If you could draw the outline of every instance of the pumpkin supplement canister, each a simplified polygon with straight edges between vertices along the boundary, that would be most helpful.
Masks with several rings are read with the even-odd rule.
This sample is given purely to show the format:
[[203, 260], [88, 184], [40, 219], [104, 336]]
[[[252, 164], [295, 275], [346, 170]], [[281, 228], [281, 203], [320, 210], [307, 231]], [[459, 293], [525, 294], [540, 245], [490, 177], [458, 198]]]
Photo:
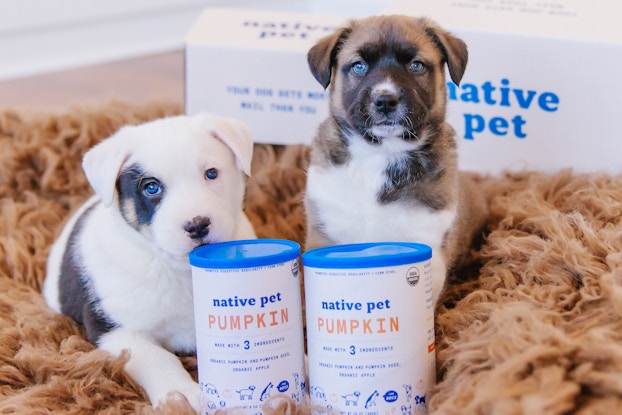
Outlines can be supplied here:
[[303, 254], [309, 381], [310, 404], [343, 415], [410, 414], [427, 412], [428, 391], [435, 381], [434, 306], [432, 296], [431, 265], [432, 249], [424, 244], [383, 242], [332, 246], [308, 251]]
[[303, 333], [299, 266], [300, 246], [292, 241], [269, 239], [259, 239], [218, 243], [197, 248], [189, 254], [192, 270], [197, 348], [197, 363], [203, 413], [209, 415], [219, 410], [237, 408], [237, 413], [252, 414], [261, 413], [261, 409], [269, 398], [281, 393], [299, 403], [305, 402], [304, 340]]

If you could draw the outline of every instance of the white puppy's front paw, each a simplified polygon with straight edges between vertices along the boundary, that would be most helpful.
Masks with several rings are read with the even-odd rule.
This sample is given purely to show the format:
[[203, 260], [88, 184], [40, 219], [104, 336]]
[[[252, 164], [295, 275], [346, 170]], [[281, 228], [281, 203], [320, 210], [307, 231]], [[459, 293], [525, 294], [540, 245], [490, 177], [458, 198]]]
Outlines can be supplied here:
[[201, 412], [201, 394], [199, 386], [197, 383], [192, 382], [192, 383], [187, 385], [182, 389], [180, 389], [180, 393], [184, 395], [190, 404], [195, 410], [199, 415]]
[[160, 397], [155, 399], [155, 406], [160, 407], [167, 402], [181, 401], [184, 397], [193, 409], [199, 414], [201, 413], [201, 408], [200, 389], [198, 384], [191, 381], [178, 386], [164, 394]]

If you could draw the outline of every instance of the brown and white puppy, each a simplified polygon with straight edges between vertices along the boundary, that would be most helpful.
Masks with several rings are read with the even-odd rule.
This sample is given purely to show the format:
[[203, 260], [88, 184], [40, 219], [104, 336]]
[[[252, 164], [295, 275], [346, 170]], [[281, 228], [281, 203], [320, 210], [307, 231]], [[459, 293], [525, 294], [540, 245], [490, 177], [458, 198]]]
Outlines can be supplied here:
[[355, 21], [319, 41], [308, 51], [308, 61], [312, 74], [325, 88], [330, 87], [330, 116], [322, 123], [312, 144], [305, 199], [305, 206], [308, 219], [306, 249], [329, 245], [364, 242], [405, 241], [424, 243], [432, 247], [433, 300], [435, 304], [444, 285], [447, 271], [470, 246], [473, 236], [482, 228], [486, 215], [486, 206], [482, 195], [477, 194], [473, 185], [458, 173], [456, 143], [452, 127], [445, 122], [446, 104], [445, 63], [453, 81], [459, 84], [466, 67], [468, 54], [465, 43], [427, 19], [396, 15], [392, 16], [375, 16]]

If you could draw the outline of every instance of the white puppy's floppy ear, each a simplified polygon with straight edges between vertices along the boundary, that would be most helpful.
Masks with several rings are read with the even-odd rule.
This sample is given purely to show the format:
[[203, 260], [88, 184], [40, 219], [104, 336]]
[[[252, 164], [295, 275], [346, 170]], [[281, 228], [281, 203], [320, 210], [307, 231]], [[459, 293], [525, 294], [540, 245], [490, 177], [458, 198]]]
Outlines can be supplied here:
[[113, 201], [115, 190], [116, 182], [124, 163], [130, 155], [129, 139], [125, 133], [127, 129], [133, 127], [123, 127], [113, 135], [98, 144], [85, 153], [82, 163], [83, 169], [90, 184], [102, 201], [105, 206], [110, 206]]
[[236, 157], [239, 167], [246, 175], [250, 176], [251, 172], [251, 166], [253, 151], [253, 142], [250, 129], [243, 123], [234, 119], [206, 113], [196, 115], [205, 123], [204, 126], [210, 132], [215, 134], [222, 142], [228, 146]]

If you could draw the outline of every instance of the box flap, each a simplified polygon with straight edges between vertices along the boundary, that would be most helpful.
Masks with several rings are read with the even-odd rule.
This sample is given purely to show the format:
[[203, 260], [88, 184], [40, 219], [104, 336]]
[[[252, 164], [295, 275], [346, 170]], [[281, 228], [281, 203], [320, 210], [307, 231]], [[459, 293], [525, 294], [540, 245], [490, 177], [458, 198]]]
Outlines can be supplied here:
[[430, 17], [449, 30], [468, 30], [490, 32], [500, 32], [510, 34], [541, 37], [552, 37], [575, 40], [622, 43], [622, 27], [619, 23], [622, 7], [617, 0], [497, 0], [396, 0], [384, 10], [384, 14], [404, 14]]
[[331, 33], [337, 28], [345, 23], [347, 19], [339, 16], [327, 16], [311, 14], [254, 10], [246, 9], [207, 8], [202, 13], [186, 36], [186, 43], [216, 46], [226, 48], [260, 49], [294, 51], [306, 51], [320, 38]]

